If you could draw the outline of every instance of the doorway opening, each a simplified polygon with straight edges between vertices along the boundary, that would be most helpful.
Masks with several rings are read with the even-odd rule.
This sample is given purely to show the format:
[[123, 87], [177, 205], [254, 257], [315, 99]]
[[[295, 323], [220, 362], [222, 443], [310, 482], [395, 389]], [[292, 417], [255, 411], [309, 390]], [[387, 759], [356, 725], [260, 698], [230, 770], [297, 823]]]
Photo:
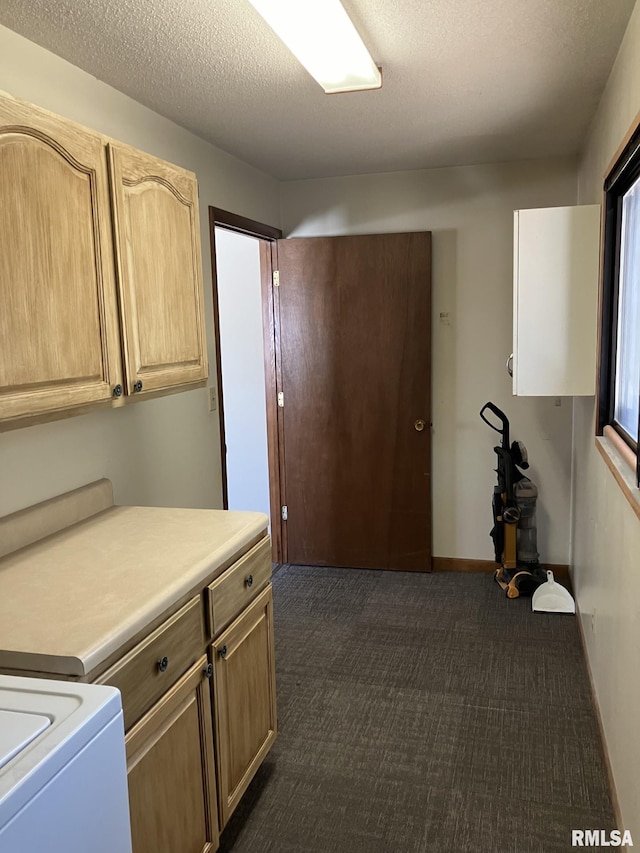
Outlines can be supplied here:
[[[224, 508], [263, 510], [270, 516], [273, 561], [279, 563], [418, 571], [431, 571], [431, 457], [430, 442], [431, 350], [430, 331], [431, 233], [423, 232], [281, 239], [280, 232], [211, 208], [211, 230]], [[250, 271], [248, 284], [238, 280], [245, 266]]]
[[273, 364], [265, 345], [270, 321], [268, 308], [265, 304], [270, 292], [266, 281], [265, 257], [270, 270], [271, 243], [283, 236], [281, 230], [215, 207], [209, 207], [209, 217], [213, 280], [214, 326], [215, 332], [223, 505], [224, 509], [261, 511], [269, 517], [274, 560], [280, 560], [279, 504], [274, 511], [273, 487], [270, 483], [271, 452], [268, 436], [269, 404], [275, 382], [272, 378]]

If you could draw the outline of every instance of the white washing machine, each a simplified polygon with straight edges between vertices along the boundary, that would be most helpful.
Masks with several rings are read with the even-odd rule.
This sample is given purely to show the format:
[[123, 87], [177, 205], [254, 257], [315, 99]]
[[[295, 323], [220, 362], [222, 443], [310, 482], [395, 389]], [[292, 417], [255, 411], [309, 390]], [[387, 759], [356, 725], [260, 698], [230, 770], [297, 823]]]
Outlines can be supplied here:
[[123, 721], [120, 692], [111, 687], [7, 676], [0, 676], [0, 853], [131, 853], [131, 846]]

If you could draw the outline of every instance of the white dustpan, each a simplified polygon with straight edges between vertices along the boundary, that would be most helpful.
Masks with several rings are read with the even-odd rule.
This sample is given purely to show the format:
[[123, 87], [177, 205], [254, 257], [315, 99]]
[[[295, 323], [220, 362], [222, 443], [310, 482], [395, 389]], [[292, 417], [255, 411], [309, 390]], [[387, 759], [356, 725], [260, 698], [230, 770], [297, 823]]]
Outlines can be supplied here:
[[547, 572], [547, 581], [539, 586], [532, 595], [532, 610], [536, 612], [544, 612], [575, 613], [575, 603], [573, 598], [569, 592], [561, 585], [555, 582], [553, 572], [549, 570]]

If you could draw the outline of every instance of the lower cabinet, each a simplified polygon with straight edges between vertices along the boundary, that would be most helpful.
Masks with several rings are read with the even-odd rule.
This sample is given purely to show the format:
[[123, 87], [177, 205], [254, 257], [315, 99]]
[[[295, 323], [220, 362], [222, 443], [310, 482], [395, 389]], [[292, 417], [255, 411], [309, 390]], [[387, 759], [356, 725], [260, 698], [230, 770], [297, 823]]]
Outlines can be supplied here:
[[203, 656], [153, 707], [127, 734], [126, 742], [133, 853], [213, 853], [218, 847], [218, 828], [213, 748], [213, 730], [207, 658]]
[[[232, 519], [232, 512], [219, 529], [229, 529], [229, 540], [221, 534], [211, 538], [212, 566], [209, 574], [195, 576], [192, 587], [180, 592], [178, 579], [166, 578], [171, 587], [157, 590], [165, 609], [139, 624], [140, 605], [118, 613], [116, 597], [105, 610], [112, 618], [99, 620], [94, 643], [81, 632], [68, 663], [95, 660], [88, 652], [104, 651], [104, 657], [80, 679], [89, 683], [109, 685], [120, 691], [123, 712], [133, 853], [214, 853], [218, 850], [220, 833], [277, 737], [271, 547], [269, 537], [261, 526], [251, 538], [247, 532], [260, 520]], [[152, 547], [148, 564], [140, 563], [141, 587], [148, 590], [148, 575], [155, 567]], [[155, 527], [141, 531], [145, 547], [155, 544]], [[49, 659], [46, 646], [37, 649], [37, 661]], [[136, 576], [127, 577], [127, 591], [137, 589]], [[241, 546], [232, 532], [244, 531], [248, 537]], [[85, 560], [68, 551], [69, 564]], [[37, 672], [37, 676], [60, 677], [60, 672]]]
[[275, 684], [272, 588], [270, 582], [264, 590], [212, 644], [214, 687], [216, 749], [220, 826], [224, 826], [276, 738], [276, 703]]
[[[275, 740], [276, 736], [275, 666], [270, 542], [264, 538], [112, 665], [97, 681], [120, 688], [124, 712], [133, 853], [216, 853], [219, 835]], [[208, 627], [203, 618], [208, 609]]]

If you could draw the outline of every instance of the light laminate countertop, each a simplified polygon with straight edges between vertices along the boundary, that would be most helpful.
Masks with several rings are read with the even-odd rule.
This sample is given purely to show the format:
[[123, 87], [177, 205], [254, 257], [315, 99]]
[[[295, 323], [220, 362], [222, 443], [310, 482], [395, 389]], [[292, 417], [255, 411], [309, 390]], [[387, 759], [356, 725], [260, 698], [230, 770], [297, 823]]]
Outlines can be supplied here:
[[250, 543], [266, 535], [268, 519], [263, 513], [213, 510], [114, 506], [0, 560], [0, 667], [80, 677], [89, 674], [175, 603], [216, 576]]

